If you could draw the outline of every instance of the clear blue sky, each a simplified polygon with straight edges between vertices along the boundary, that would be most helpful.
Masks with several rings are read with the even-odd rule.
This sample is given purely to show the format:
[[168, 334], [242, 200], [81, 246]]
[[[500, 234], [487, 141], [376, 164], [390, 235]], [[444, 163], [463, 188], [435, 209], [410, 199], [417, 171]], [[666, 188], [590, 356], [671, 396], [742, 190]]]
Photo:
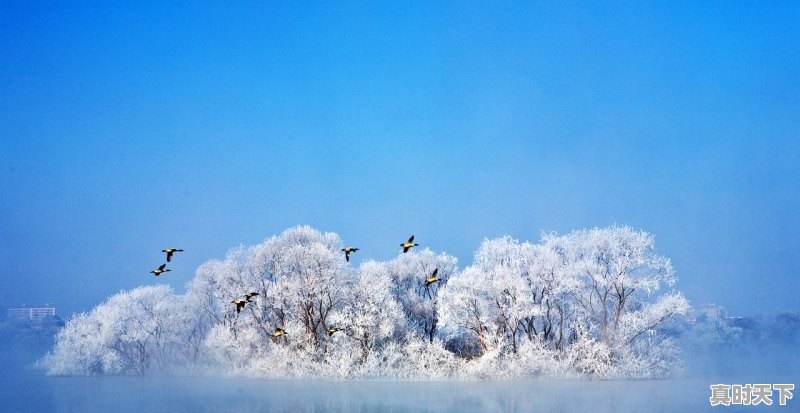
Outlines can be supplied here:
[[[399, 243], [414, 233], [421, 245], [457, 256], [463, 269], [483, 238], [505, 235], [536, 241], [542, 232], [621, 224], [655, 233], [657, 251], [671, 258], [680, 278], [678, 286], [694, 304], [714, 301], [739, 314], [799, 309], [800, 261], [800, 2], [620, 2], [585, 4], [482, 3], [359, 3], [229, 2], [202, 7], [192, 3], [160, 2], [129, 4], [4, 1], [0, 5], [0, 305], [52, 302], [62, 314], [87, 310], [118, 290], [167, 281], [180, 292], [198, 265], [240, 244], [251, 245], [298, 223], [341, 234], [346, 243], [362, 248], [354, 260], [393, 258]], [[164, 261], [160, 250], [168, 245], [187, 249], [171, 265], [174, 271], [158, 279], [147, 273]]]

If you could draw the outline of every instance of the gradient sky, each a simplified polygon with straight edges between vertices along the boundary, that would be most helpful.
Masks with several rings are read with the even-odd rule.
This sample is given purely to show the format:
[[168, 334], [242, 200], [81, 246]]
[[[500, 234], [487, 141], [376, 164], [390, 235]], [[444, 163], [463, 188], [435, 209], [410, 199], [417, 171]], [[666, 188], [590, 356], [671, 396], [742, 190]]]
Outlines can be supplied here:
[[[181, 292], [198, 265], [240, 244], [251, 245], [298, 223], [341, 234], [344, 242], [361, 248], [353, 263], [369, 258], [389, 259], [399, 251], [398, 244], [414, 233], [421, 245], [456, 255], [463, 269], [483, 238], [505, 235], [536, 242], [543, 231], [567, 232], [592, 226], [627, 225], [655, 234], [657, 252], [672, 258], [682, 290], [693, 304], [715, 302], [738, 314], [799, 310], [800, 264], [800, 2], [624, 2], [487, 5], [483, 2], [377, 3], [214, 2], [206, 8], [190, 3], [43, 2], [3, 1], [0, 8], [0, 305], [55, 303], [61, 316], [90, 309], [118, 290], [165, 281]], [[148, 272], [163, 262], [162, 248], [183, 247], [167, 275], [157, 279]]]

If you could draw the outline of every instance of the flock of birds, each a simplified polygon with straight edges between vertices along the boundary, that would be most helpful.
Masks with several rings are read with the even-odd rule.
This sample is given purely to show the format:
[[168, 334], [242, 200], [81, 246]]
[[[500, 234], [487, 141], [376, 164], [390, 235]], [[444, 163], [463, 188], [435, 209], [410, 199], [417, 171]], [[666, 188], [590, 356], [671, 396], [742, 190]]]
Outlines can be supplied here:
[[[171, 262], [173, 255], [178, 252], [183, 252], [183, 249], [169, 247], [161, 251], [166, 253], [166, 262], [150, 272], [159, 277], [163, 273], [172, 271], [166, 268], [167, 263]], [[253, 297], [261, 295], [257, 292], [250, 292], [245, 294], [243, 298], [233, 300], [230, 304], [234, 304], [237, 316], [246, 305], [253, 302]], [[426, 289], [432, 284], [441, 280], [438, 276], [438, 268], [436, 268], [431, 275], [427, 277], [424, 284]], [[407, 253], [410, 249], [420, 244], [414, 243], [414, 234], [408, 240], [400, 245], [403, 249], [403, 253]], [[345, 255], [346, 261], [349, 262], [350, 254], [357, 252], [360, 248], [346, 247], [341, 250]], [[277, 327], [271, 335], [274, 338], [289, 335], [283, 328]], [[331, 327], [327, 329], [329, 337], [338, 332], [344, 331], [344, 329], [336, 327]]]
[[154, 270], [149, 272], [157, 275], [155, 276], [160, 276], [162, 273], [172, 271], [169, 269], [165, 269], [166, 265], [170, 262], [172, 258], [174, 253], [179, 252], [183, 252], [183, 249], [173, 248], [169, 247], [161, 251], [166, 253], [166, 261], [168, 262], [163, 264]]

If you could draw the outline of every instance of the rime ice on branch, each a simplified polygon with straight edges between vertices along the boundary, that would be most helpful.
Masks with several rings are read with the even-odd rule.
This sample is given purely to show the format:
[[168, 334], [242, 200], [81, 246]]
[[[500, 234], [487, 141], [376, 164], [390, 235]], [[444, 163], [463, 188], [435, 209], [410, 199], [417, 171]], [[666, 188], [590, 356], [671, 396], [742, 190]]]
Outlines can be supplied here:
[[[417, 378], [522, 377], [536, 375], [605, 377], [664, 377], [677, 365], [677, 347], [660, 328], [674, 316], [687, 312], [688, 303], [679, 292], [656, 293], [677, 283], [670, 260], [654, 253], [653, 236], [623, 226], [577, 231], [566, 235], [546, 234], [539, 243], [520, 242], [507, 237], [482, 242], [471, 265], [459, 271], [454, 257], [428, 250], [406, 252], [387, 262], [367, 261], [354, 268], [345, 260], [339, 236], [300, 225], [254, 246], [234, 248], [224, 259], [208, 261], [199, 267], [185, 294], [175, 294], [167, 286], [142, 287], [118, 294], [89, 312], [73, 317], [59, 334], [54, 349], [40, 363], [52, 375], [181, 373], [214, 371], [263, 377], [382, 377]], [[242, 306], [230, 304], [253, 292]], [[425, 282], [435, 272], [436, 282]]]

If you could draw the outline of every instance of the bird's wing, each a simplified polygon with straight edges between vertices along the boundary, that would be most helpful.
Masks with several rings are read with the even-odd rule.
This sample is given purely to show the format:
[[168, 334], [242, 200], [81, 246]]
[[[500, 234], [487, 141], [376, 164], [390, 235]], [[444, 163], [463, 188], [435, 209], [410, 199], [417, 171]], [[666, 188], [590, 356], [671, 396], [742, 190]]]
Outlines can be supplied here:
[[413, 243], [414, 237], [414, 235], [413, 235], [409, 238], [408, 243]]
[[167, 253], [167, 261], [170, 262], [173, 254], [173, 251], [172, 250], [168, 250]]
[[433, 273], [432, 272], [431, 278], [436, 277], [436, 276], [438, 273], [438, 268], [436, 268]]
[[410, 247], [404, 247], [403, 252], [406, 253], [408, 252], [406, 251], [408, 251]]
[[167, 264], [163, 264], [157, 268], [159, 269], [157, 270], [161, 270], [163, 271], [166, 265]]

